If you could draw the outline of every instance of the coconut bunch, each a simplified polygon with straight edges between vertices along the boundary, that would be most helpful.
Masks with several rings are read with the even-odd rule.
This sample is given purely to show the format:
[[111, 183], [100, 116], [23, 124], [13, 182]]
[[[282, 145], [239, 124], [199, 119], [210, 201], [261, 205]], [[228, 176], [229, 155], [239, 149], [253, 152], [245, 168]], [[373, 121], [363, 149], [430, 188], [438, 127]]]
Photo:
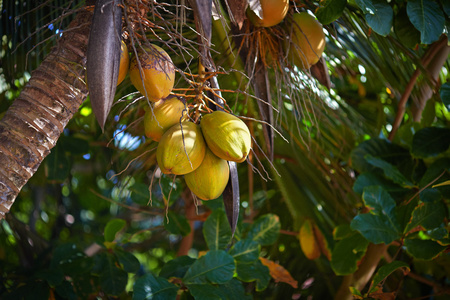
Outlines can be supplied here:
[[145, 133], [147, 137], [159, 143], [157, 148], [156, 155], [157, 162], [162, 173], [167, 174], [184, 175], [185, 181], [190, 190], [199, 198], [203, 200], [217, 199], [223, 192], [228, 182], [230, 174], [228, 161], [241, 162], [245, 161], [250, 150], [251, 144], [251, 136], [248, 128], [245, 123], [234, 115], [221, 111], [216, 111], [203, 115], [198, 125], [191, 121], [186, 103], [176, 97], [172, 96], [155, 103], [152, 108], [147, 110], [144, 119]]

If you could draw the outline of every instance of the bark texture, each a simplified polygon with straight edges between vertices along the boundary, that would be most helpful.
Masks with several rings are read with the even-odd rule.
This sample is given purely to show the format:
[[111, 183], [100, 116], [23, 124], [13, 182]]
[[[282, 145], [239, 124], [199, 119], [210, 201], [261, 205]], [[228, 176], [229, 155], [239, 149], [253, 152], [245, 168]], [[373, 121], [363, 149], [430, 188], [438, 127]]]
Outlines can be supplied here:
[[92, 13], [82, 9], [62, 35], [56, 46], [33, 73], [28, 83], [21, 93], [8, 110], [0, 122], [0, 219], [3, 219], [10, 209], [21, 189], [36, 171], [43, 160], [55, 145], [63, 130], [87, 96], [87, 90], [84, 79], [87, 46]]

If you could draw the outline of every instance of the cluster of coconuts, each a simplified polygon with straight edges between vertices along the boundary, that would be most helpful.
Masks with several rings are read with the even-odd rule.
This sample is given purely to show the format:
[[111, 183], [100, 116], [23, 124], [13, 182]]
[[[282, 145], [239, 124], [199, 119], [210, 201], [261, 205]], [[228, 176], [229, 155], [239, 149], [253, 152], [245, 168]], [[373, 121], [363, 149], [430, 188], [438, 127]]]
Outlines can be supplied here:
[[137, 49], [137, 56], [132, 58], [129, 67], [130, 80], [140, 93], [153, 103], [152, 108], [147, 110], [144, 117], [144, 123], [145, 133], [147, 137], [159, 143], [156, 152], [157, 163], [162, 173], [167, 174], [184, 175], [186, 184], [197, 197], [203, 200], [217, 199], [223, 192], [229, 180], [229, 170], [228, 161], [243, 162], [249, 153], [251, 145], [251, 136], [248, 128], [243, 121], [231, 114], [220, 111], [216, 111], [203, 116], [199, 124], [189, 121], [187, 105], [178, 98], [170, 95], [174, 85], [175, 71], [171, 58], [163, 49], [155, 45], [150, 45], [146, 47]]
[[243, 162], [249, 153], [251, 145], [251, 137], [247, 126], [242, 120], [226, 112], [216, 111], [203, 116], [199, 125], [190, 121], [187, 116], [188, 113], [184, 103], [176, 97], [169, 97], [155, 103], [153, 109], [146, 112], [144, 122], [146, 136], [159, 143], [156, 152], [156, 158], [161, 172], [167, 174], [184, 175], [185, 181], [190, 190], [199, 198], [203, 200], [217, 199], [223, 192], [229, 180], [229, 167], [227, 161]]
[[[325, 36], [322, 25], [311, 15], [306, 12], [302, 12], [293, 14], [291, 26], [292, 34], [290, 39], [286, 39], [283, 45], [285, 53], [288, 53], [288, 59], [295, 64], [298, 68], [307, 69], [318, 62], [325, 48]], [[247, 14], [251, 22], [258, 27], [272, 27], [282, 22], [286, 16], [289, 9], [289, 0], [260, 0], [261, 8], [261, 18], [254, 13], [251, 9], [248, 9]]]

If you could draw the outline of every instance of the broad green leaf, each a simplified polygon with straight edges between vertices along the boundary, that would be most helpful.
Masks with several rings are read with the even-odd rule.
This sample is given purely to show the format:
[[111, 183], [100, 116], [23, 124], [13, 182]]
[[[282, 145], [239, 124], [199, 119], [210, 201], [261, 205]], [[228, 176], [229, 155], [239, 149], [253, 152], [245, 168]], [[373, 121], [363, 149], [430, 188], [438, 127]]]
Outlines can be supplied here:
[[156, 277], [149, 273], [136, 280], [133, 287], [133, 300], [144, 300], [148, 299], [155, 300], [165, 300], [176, 299], [177, 293], [179, 288], [165, 279], [160, 277]]
[[431, 240], [409, 239], [404, 240], [404, 245], [408, 253], [415, 258], [425, 260], [431, 260], [438, 256], [438, 255], [448, 247], [439, 245], [438, 243]]
[[362, 195], [364, 188], [370, 186], [374, 186], [374, 185], [383, 187], [383, 189], [393, 195], [398, 194], [402, 195], [409, 190], [403, 188], [389, 180], [383, 177], [382, 174], [377, 174], [373, 172], [364, 172], [358, 176], [353, 186], [353, 190], [358, 194]]
[[235, 278], [234, 278], [223, 285], [219, 285], [219, 287], [222, 291], [222, 293], [226, 295], [226, 299], [233, 300], [237, 299], [240, 300], [250, 300], [254, 298], [252, 296], [245, 293], [245, 289], [243, 283]]
[[442, 198], [442, 194], [438, 189], [434, 188], [427, 188], [419, 192], [419, 194], [420, 200], [423, 202], [436, 202], [441, 200]]
[[[436, 185], [445, 181], [450, 180], [450, 158], [446, 157], [438, 159], [431, 164], [427, 169], [425, 173], [422, 177], [419, 183], [419, 187], [422, 189], [431, 185]], [[450, 186], [444, 185], [445, 186], [440, 186], [433, 188], [428, 188], [425, 190], [436, 190], [440, 192], [440, 195], [432, 195], [431, 199], [441, 195], [450, 195]], [[423, 198], [422, 201], [426, 201]], [[422, 198], [423, 191], [421, 195]]]
[[230, 242], [231, 238], [231, 229], [225, 213], [222, 209], [218, 209], [212, 212], [212, 213], [204, 223], [203, 228], [203, 233], [204, 237], [209, 249], [214, 250], [225, 249]]
[[366, 161], [365, 157], [369, 154], [373, 156], [384, 160], [398, 167], [402, 164], [411, 164], [411, 159], [410, 154], [408, 150], [400, 146], [393, 144], [386, 140], [377, 138], [376, 138], [365, 141], [357, 146], [351, 153], [351, 164], [354, 169], [361, 173], [366, 172], [370, 172], [377, 168], [374, 167]]
[[257, 261], [247, 263], [245, 262], [236, 262], [236, 271], [238, 279], [245, 282], [251, 282], [256, 281], [256, 291], [260, 291], [264, 290], [267, 286], [271, 278], [269, 269], [262, 264], [260, 260], [255, 260]]
[[366, 239], [375, 244], [383, 243], [388, 244], [400, 237], [400, 233], [396, 224], [391, 222], [391, 220], [384, 215], [360, 214], [355, 217], [351, 222], [352, 229], [359, 231]]
[[410, 269], [408, 264], [404, 262], [400, 261], [394, 261], [390, 263], [381, 267], [380, 268], [374, 276], [371, 284], [371, 288], [369, 292], [369, 294], [375, 292], [377, 289], [377, 285], [392, 273], [396, 270], [400, 268], [405, 268], [409, 271]]
[[281, 227], [278, 216], [273, 214], [267, 214], [258, 218], [251, 227], [248, 233], [247, 238], [256, 241], [262, 245], [271, 245], [277, 240]]
[[337, 242], [332, 252], [331, 266], [336, 275], [346, 275], [354, 273], [357, 269], [357, 264], [359, 260], [363, 257], [367, 249], [369, 242], [362, 236], [356, 232], [354, 234], [341, 240]]
[[119, 231], [123, 229], [126, 224], [125, 220], [121, 219], [112, 219], [106, 224], [104, 232], [105, 241], [108, 242], [113, 242], [115, 239], [116, 235]]
[[183, 278], [189, 268], [196, 260], [188, 256], [179, 256], [168, 262], [164, 264], [159, 274], [160, 277], [168, 278], [172, 277]]
[[141, 183], [137, 182], [130, 187], [131, 196], [131, 200], [135, 203], [141, 205], [147, 205], [150, 199], [150, 194], [148, 185]]
[[347, 0], [327, 0], [325, 1], [321, 1], [320, 4], [319, 8], [316, 10], [315, 14], [318, 20], [324, 25], [330, 24], [332, 22], [339, 18], [342, 14], [345, 7], [347, 3]]
[[86, 256], [81, 250], [77, 248], [75, 244], [64, 244], [56, 248], [53, 254], [51, 265], [52, 268], [60, 268], [65, 275], [69, 275], [71, 276], [79, 274], [87, 273], [91, 270], [93, 266], [93, 262], [92, 258]]
[[37, 272], [36, 277], [47, 281], [50, 286], [54, 287], [62, 283], [64, 279], [64, 274], [61, 269], [62, 268], [56, 267], [48, 269], [47, 269], [40, 271]]
[[362, 299], [364, 298], [360, 291], [357, 288], [353, 287], [349, 287], [350, 291], [354, 297], [354, 299]]
[[211, 250], [206, 254], [193, 263], [184, 276], [183, 281], [186, 284], [199, 284], [206, 283], [221, 284], [226, 282], [230, 280], [233, 276], [235, 268], [234, 260], [232, 256], [222, 250]]
[[439, 227], [442, 223], [446, 215], [446, 209], [445, 205], [441, 202], [426, 202], [428, 203], [423, 203], [417, 206], [413, 212], [411, 219], [404, 232], [406, 233], [418, 226], [420, 226], [427, 230], [430, 230]]
[[376, 10], [374, 14], [369, 13], [365, 15], [366, 20], [369, 26], [377, 33], [383, 36], [385, 36], [390, 33], [393, 21], [393, 11], [390, 5], [384, 0], [372, 0], [372, 3]]
[[434, 156], [445, 151], [449, 148], [450, 144], [450, 128], [429, 127], [419, 130], [414, 136], [412, 146], [412, 154], [418, 157], [423, 158]]
[[441, 228], [436, 228], [432, 230], [424, 232], [423, 233], [426, 237], [432, 240], [437, 242], [441, 245], [446, 246], [450, 245], [449, 233], [448, 230], [444, 227], [439, 227]]
[[405, 6], [395, 15], [394, 22], [394, 31], [399, 41], [404, 45], [409, 48], [413, 48], [420, 43], [420, 33], [413, 25], [409, 19], [407, 14]]
[[371, 155], [367, 155], [366, 158], [367, 162], [376, 167], [382, 169], [386, 178], [390, 179], [395, 183], [399, 184], [400, 186], [408, 188], [412, 188], [414, 186], [412, 182], [407, 179], [396, 167], [389, 163], [379, 158], [374, 157]]
[[115, 252], [119, 262], [122, 266], [125, 271], [129, 273], [136, 273], [140, 268], [140, 263], [139, 261], [132, 253], [124, 251], [120, 249], [116, 249]]
[[[447, 82], [441, 86], [440, 91], [440, 96], [442, 101], [449, 111], [450, 109], [450, 82]], [[450, 7], [450, 4], [449, 5]]]
[[349, 224], [343, 224], [334, 228], [333, 233], [333, 239], [336, 240], [340, 240], [350, 236], [354, 234], [355, 233], [351, 228]]
[[397, 218], [401, 228], [403, 232], [411, 220], [411, 217], [414, 210], [418, 204], [419, 200], [417, 196], [410, 201], [406, 204], [399, 205], [396, 210], [397, 212]]
[[55, 292], [64, 299], [72, 300], [76, 300], [80, 298], [75, 294], [75, 293], [73, 285], [69, 282], [65, 280], [62, 283], [55, 287]]
[[189, 223], [186, 218], [182, 215], [173, 212], [169, 210], [168, 215], [168, 221], [166, 218], [164, 221], [164, 228], [171, 233], [174, 234], [185, 236], [190, 233], [191, 229]]
[[363, 12], [365, 14], [375, 14], [376, 12], [376, 8], [372, 0], [355, 0], [356, 3], [360, 8]]
[[121, 269], [117, 268], [115, 261], [112, 256], [108, 256], [108, 263], [104, 267], [99, 279], [100, 281], [100, 285], [102, 289], [106, 294], [115, 295], [119, 295], [124, 291], [128, 281], [128, 273]]
[[233, 246], [230, 250], [229, 253], [236, 261], [245, 262], [251, 262], [257, 260], [259, 256], [260, 250], [260, 244], [255, 241], [247, 239], [243, 239], [234, 244]]
[[208, 300], [212, 299], [225, 300], [233, 300], [237, 299], [242, 300], [248, 300], [253, 298], [249, 295], [246, 295], [244, 287], [242, 283], [236, 279], [234, 278], [224, 284], [219, 285], [203, 284], [191, 284], [187, 286], [190, 292], [195, 299], [196, 300]]
[[360, 231], [363, 236], [368, 240], [376, 244], [383, 243], [388, 244], [400, 237], [400, 227], [397, 218], [397, 214], [395, 210], [396, 206], [395, 200], [384, 190], [380, 187], [376, 186], [370, 186], [365, 188], [363, 194], [363, 199], [367, 207], [371, 209], [369, 213], [357, 215], [351, 222], [351, 229]]
[[189, 291], [194, 298], [196, 300], [218, 300], [225, 299], [225, 296], [219, 286], [204, 283], [202, 284], [187, 284]]
[[407, 13], [411, 22], [417, 30], [421, 31], [421, 44], [430, 44], [435, 41], [438, 40], [444, 29], [445, 21], [444, 13], [439, 6], [437, 2], [429, 0], [408, 0], [407, 3]]

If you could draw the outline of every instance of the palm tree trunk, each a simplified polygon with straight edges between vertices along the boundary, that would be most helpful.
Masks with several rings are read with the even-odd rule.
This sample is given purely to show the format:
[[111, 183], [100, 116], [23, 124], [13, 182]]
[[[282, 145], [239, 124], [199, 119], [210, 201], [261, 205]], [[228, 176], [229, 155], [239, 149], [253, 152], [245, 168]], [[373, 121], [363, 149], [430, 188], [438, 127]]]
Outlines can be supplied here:
[[56, 46], [33, 73], [28, 83], [21, 93], [8, 110], [0, 122], [0, 219], [2, 219], [9, 210], [21, 189], [33, 175], [43, 160], [55, 145], [64, 128], [87, 96], [87, 90], [84, 79], [87, 46], [92, 13], [84, 9], [77, 14], [77, 15], [59, 40]]

